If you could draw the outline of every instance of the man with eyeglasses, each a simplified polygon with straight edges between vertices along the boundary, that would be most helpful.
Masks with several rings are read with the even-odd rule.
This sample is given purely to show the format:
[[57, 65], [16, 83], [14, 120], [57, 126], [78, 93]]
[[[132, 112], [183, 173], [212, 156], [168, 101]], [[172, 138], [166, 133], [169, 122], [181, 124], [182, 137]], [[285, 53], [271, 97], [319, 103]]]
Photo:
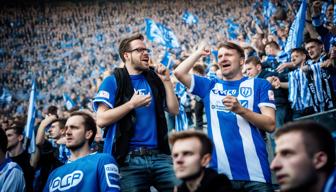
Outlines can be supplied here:
[[104, 152], [113, 154], [119, 165], [121, 178], [120, 179], [121, 191], [150, 191], [150, 186], [154, 186], [158, 191], [172, 191], [177, 181], [173, 171], [167, 134], [168, 133], [164, 110], [175, 115], [178, 114], [178, 102], [174, 92], [172, 83], [170, 80], [169, 71], [161, 64], [154, 69], [149, 67], [149, 51], [143, 42], [144, 38], [140, 33], [122, 40], [119, 49], [119, 54], [122, 60], [125, 64], [123, 68], [116, 68], [113, 74], [105, 79], [101, 85], [97, 94], [93, 102], [94, 108], [97, 112], [97, 124], [104, 129], [106, 137], [104, 147]]

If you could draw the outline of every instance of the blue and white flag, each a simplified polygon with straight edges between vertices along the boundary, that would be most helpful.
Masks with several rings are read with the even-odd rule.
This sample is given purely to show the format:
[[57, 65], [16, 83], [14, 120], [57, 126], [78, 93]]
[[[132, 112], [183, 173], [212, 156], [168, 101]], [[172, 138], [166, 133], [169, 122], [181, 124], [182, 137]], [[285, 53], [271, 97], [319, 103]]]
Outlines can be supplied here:
[[156, 23], [151, 19], [145, 18], [146, 28], [146, 35], [148, 39], [152, 42], [155, 42], [168, 48], [176, 48], [180, 47], [178, 40], [173, 31], [166, 26], [160, 23]]
[[228, 34], [228, 38], [231, 40], [232, 40], [236, 39], [238, 35], [238, 31], [240, 27], [239, 24], [235, 23], [232, 19], [226, 19], [225, 21], [228, 26], [227, 30]]
[[218, 63], [218, 50], [212, 50], [211, 52], [213, 55], [215, 59], [216, 63]]
[[336, 25], [336, 7], [334, 4], [333, 17], [333, 24]]
[[175, 129], [177, 132], [184, 131], [188, 129], [188, 119], [186, 113], [184, 109], [184, 106], [181, 104], [179, 104], [179, 114], [175, 116]]
[[157, 23], [158, 28], [160, 29], [163, 35], [164, 41], [165, 39], [165, 46], [168, 48], [176, 48], [180, 47], [178, 40], [173, 31], [166, 26], [160, 23]]
[[146, 28], [146, 35], [149, 41], [150, 40], [151, 42], [155, 42], [157, 43], [165, 46], [166, 42], [165, 43], [164, 37], [162, 32], [158, 27], [156, 23], [151, 19], [145, 18]]
[[35, 80], [33, 80], [32, 87], [30, 95], [28, 113], [28, 115], [24, 132], [25, 133], [25, 137], [29, 139], [30, 142], [28, 146], [28, 153], [34, 153], [36, 148], [35, 135], [35, 125], [34, 127], [35, 122], [36, 106], [35, 107], [36, 93], [36, 89]]
[[270, 1], [268, 0], [263, 0], [263, 15], [265, 20], [265, 24], [269, 24], [270, 23], [269, 20], [271, 17], [277, 10], [276, 6]]
[[300, 47], [303, 41], [303, 35], [305, 25], [305, 21], [307, 5], [306, 0], [302, 0], [301, 7], [300, 5], [299, 11], [298, 11], [294, 21], [291, 26], [290, 29], [286, 44], [285, 48], [285, 52], [287, 52], [288, 53], [291, 49]]
[[170, 54], [166, 49], [164, 56], [163, 54], [163, 58], [162, 58], [160, 63], [164, 65], [166, 68], [171, 69], [173, 67], [171, 63], [172, 63], [171, 61]]
[[1, 91], [0, 89], [1, 94], [0, 95], [0, 104], [10, 104], [12, 100], [12, 95], [11, 93], [7, 88], [3, 87]]
[[182, 20], [189, 25], [199, 24], [198, 23], [198, 17], [187, 11], [184, 11], [183, 15], [182, 16]]
[[68, 111], [75, 107], [76, 105], [76, 104], [70, 97], [70, 96], [65, 93], [64, 92], [63, 97], [65, 104], [65, 106]]

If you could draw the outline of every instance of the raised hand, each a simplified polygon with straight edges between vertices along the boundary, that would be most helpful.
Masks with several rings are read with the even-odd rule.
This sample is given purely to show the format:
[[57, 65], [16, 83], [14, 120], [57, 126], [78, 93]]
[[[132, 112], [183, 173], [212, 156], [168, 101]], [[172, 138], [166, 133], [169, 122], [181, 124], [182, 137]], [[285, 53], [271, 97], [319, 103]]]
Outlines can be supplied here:
[[288, 63], [283, 63], [279, 65], [276, 69], [276, 70], [278, 73], [282, 73], [285, 69], [290, 67], [294, 65], [290, 62]]
[[169, 69], [167, 69], [164, 65], [160, 64], [158, 64], [157, 63], [156, 68], [155, 70], [158, 75], [162, 81], [170, 81], [170, 78]]
[[57, 116], [55, 115], [46, 115], [46, 118], [41, 121], [41, 124], [43, 124], [43, 126], [47, 126], [52, 122], [57, 119]]
[[203, 40], [197, 47], [197, 48], [196, 52], [200, 53], [203, 57], [204, 56], [210, 55], [210, 49], [209, 49], [207, 44], [206, 41]]

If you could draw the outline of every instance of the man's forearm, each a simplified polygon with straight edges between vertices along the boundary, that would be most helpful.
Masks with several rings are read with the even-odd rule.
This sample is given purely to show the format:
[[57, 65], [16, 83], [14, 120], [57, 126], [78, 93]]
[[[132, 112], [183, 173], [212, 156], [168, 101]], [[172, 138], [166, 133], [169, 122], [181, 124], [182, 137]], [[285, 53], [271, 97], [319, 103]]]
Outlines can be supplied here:
[[164, 81], [163, 83], [165, 88], [166, 94], [166, 100], [169, 114], [170, 113], [176, 115], [179, 113], [178, 101], [173, 88], [173, 85], [170, 80], [168, 81]]
[[258, 128], [265, 131], [269, 132], [273, 132], [275, 129], [275, 119], [267, 115], [263, 114], [256, 113], [247, 108], [243, 108], [239, 113], [236, 113], [246, 120]]
[[188, 88], [190, 88], [191, 84], [191, 76], [189, 73], [195, 63], [200, 59], [201, 55], [202, 54], [196, 51], [180, 64], [178, 66], [174, 71], [174, 74], [177, 79], [181, 82]]
[[[111, 108], [113, 109], [107, 107], [103, 104], [98, 108], [97, 115], [97, 125], [102, 128], [103, 128], [116, 122], [122, 118], [132, 110], [134, 109], [134, 105], [133, 107], [130, 102], [126, 102], [126, 103], [115, 108]], [[100, 107], [103, 106], [105, 107]]]

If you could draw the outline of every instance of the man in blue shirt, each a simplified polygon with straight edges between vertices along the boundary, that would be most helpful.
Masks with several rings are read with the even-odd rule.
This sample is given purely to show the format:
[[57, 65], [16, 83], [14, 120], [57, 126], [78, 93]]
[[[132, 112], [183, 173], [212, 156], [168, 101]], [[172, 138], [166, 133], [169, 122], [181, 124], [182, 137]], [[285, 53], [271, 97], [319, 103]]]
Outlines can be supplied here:
[[274, 95], [270, 84], [265, 80], [257, 78], [253, 79], [249, 79], [242, 74], [242, 67], [244, 63], [244, 50], [239, 46], [230, 42], [225, 42], [220, 45], [218, 49], [218, 64], [223, 75], [223, 80], [215, 79], [209, 79], [195, 75], [190, 75], [189, 71], [200, 58], [211, 53], [206, 48], [205, 43], [200, 44], [199, 48], [176, 68], [174, 72], [175, 76], [194, 94], [200, 96], [204, 102], [208, 123], [208, 134], [214, 143], [214, 152], [210, 163], [210, 167], [215, 169], [220, 173], [224, 173], [228, 176], [232, 183], [234, 190], [255, 191], [273, 191], [271, 185], [271, 175], [268, 163], [266, 147], [261, 131], [273, 132], [275, 128], [275, 114]]
[[94, 108], [97, 112], [97, 122], [98, 126], [104, 128], [106, 134], [104, 148], [104, 152], [111, 154], [116, 158], [120, 168], [121, 178], [120, 182], [122, 191], [149, 191], [150, 186], [153, 186], [160, 191], [172, 191], [176, 180], [172, 167], [172, 160], [171, 160], [167, 134], [168, 134], [164, 110], [175, 115], [178, 114], [178, 102], [174, 92], [173, 85], [170, 80], [169, 71], [162, 65], [158, 65], [155, 71], [149, 67], [149, 51], [143, 42], [144, 38], [141, 33], [122, 40], [119, 49], [119, 54], [124, 64], [124, 68], [116, 68], [112, 75], [104, 79], [94, 100]]
[[65, 127], [66, 146], [70, 149], [71, 156], [66, 164], [56, 169], [51, 173], [45, 186], [44, 191], [105, 191], [118, 192], [120, 191], [119, 182], [119, 171], [114, 159], [110, 155], [101, 153], [91, 153], [90, 148], [96, 134], [97, 129], [95, 121], [89, 114], [82, 112], [73, 112], [67, 120]]
[[286, 124], [275, 133], [276, 149], [276, 154], [271, 164], [271, 169], [275, 171], [276, 177], [280, 186], [280, 191], [300, 191], [311, 192], [315, 191], [332, 192], [336, 190], [336, 182], [335, 178], [336, 174], [334, 165], [335, 159], [335, 144], [331, 134], [326, 128], [319, 123], [312, 121], [297, 121]]

